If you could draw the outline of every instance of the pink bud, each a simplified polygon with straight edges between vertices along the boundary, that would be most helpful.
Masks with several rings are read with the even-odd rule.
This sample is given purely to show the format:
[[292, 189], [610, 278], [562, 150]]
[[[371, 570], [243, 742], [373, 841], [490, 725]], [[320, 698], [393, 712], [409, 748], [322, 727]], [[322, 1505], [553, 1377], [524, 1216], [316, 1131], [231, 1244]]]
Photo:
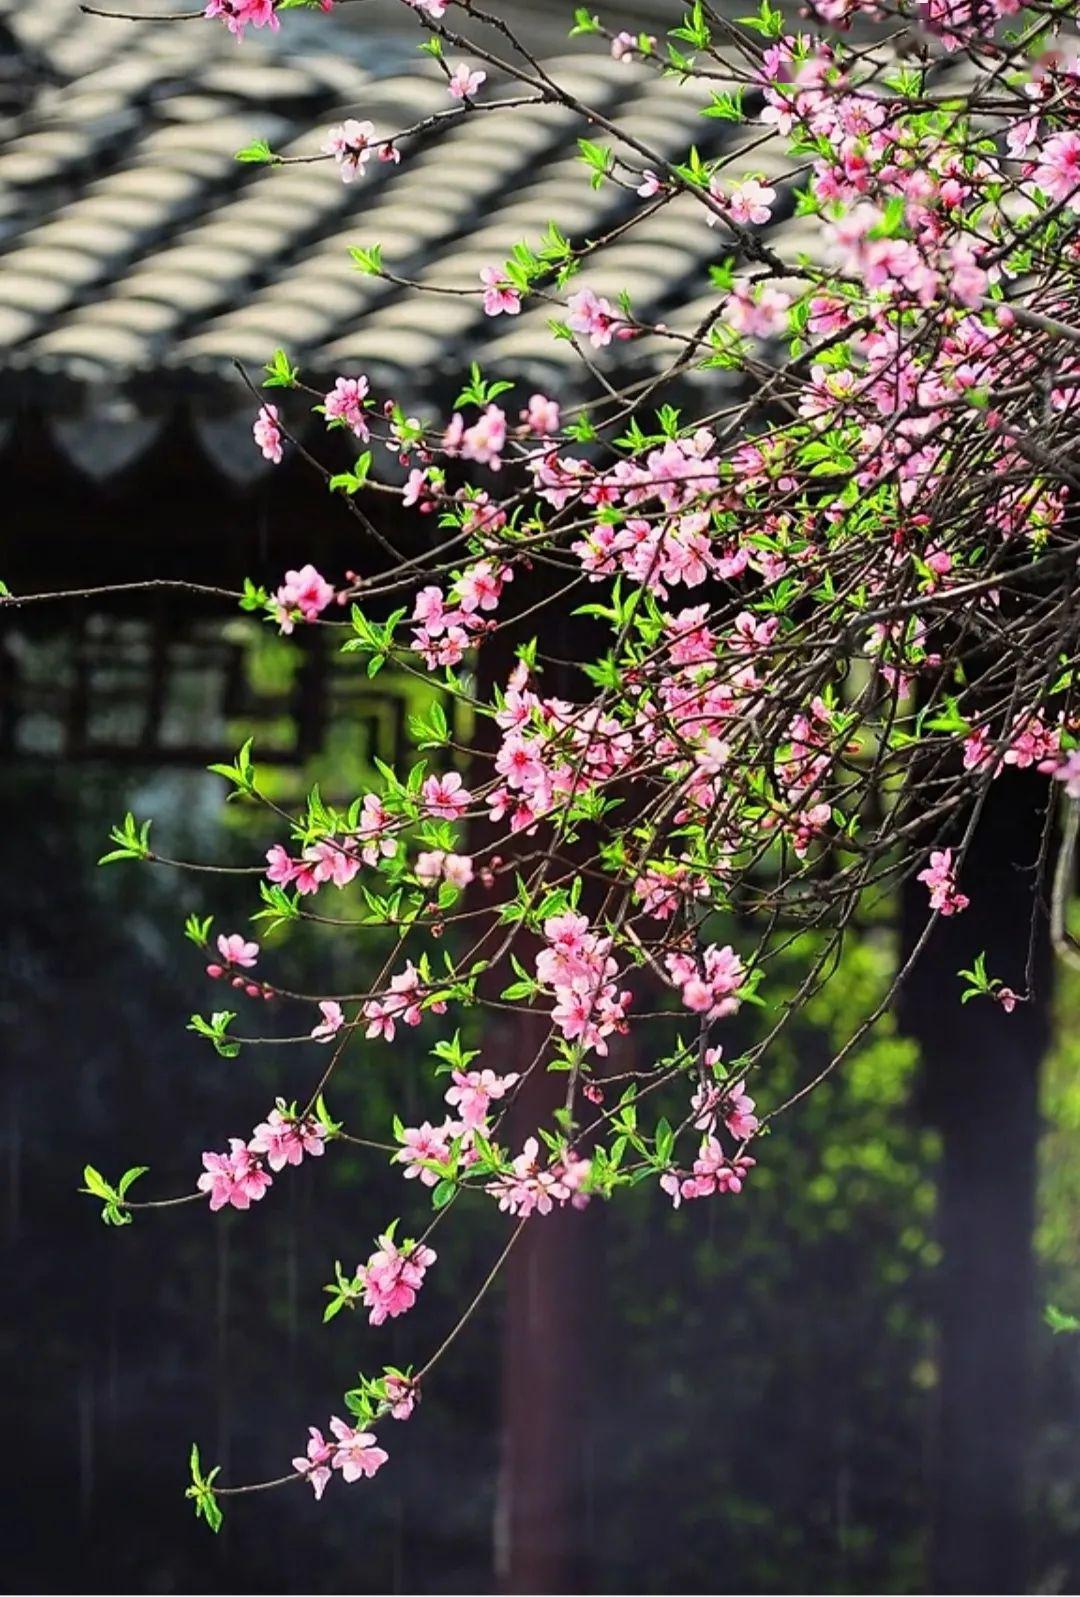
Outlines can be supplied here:
[[206, 974], [213, 979], [218, 979], [225, 973], [223, 968], [220, 964], [212, 963], [206, 966]]

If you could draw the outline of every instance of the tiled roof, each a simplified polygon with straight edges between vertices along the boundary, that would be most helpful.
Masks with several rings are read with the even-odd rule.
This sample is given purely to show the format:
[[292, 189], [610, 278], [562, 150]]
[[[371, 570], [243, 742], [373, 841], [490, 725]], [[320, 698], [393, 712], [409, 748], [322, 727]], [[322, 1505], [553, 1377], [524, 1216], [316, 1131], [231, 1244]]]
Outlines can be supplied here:
[[[518, 240], [537, 241], [551, 219], [576, 238], [599, 237], [637, 201], [612, 185], [591, 189], [575, 145], [585, 128], [568, 110], [542, 105], [465, 119], [407, 149], [400, 168], [372, 162], [364, 181], [345, 186], [329, 162], [268, 169], [236, 162], [235, 151], [259, 137], [283, 155], [315, 154], [331, 123], [351, 114], [369, 117], [380, 132], [400, 129], [451, 105], [435, 64], [416, 57], [414, 36], [372, 42], [314, 16], [290, 11], [278, 36], [250, 33], [239, 48], [219, 29], [195, 22], [129, 23], [82, 15], [75, 0], [0, 0], [0, 51], [18, 49], [30, 88], [0, 131], [0, 419], [25, 409], [40, 416], [79, 467], [103, 477], [147, 452], [180, 411], [193, 421], [204, 450], [227, 472], [262, 469], [256, 451], [236, 448], [237, 429], [250, 424], [250, 401], [235, 376], [235, 359], [256, 370], [282, 344], [313, 378], [364, 369], [378, 389], [415, 404], [446, 400], [468, 361], [565, 392], [589, 379], [573, 349], [552, 337], [545, 307], [489, 321], [477, 299], [425, 295], [362, 276], [348, 258], [350, 245], [381, 243], [387, 268], [419, 282], [475, 285], [480, 266], [503, 259]], [[725, 251], [692, 202], [680, 198], [600, 252], [584, 279], [600, 293], [629, 292], [636, 312], [692, 328], [711, 299], [706, 266]], [[748, 136], [695, 111], [695, 97], [653, 71], [596, 54], [577, 54], [549, 64], [556, 80], [667, 155], [682, 155], [691, 142], [708, 155], [724, 141]], [[603, 359], [649, 363], [662, 353], [646, 341], [605, 350]], [[747, 169], [780, 173], [783, 157], [758, 144]]]

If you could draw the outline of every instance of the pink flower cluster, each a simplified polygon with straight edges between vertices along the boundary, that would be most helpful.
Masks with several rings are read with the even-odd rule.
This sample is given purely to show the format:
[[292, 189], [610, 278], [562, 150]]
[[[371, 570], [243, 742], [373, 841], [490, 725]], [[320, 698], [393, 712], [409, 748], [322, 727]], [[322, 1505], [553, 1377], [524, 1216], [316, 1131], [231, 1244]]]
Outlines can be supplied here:
[[369, 1310], [369, 1323], [376, 1326], [405, 1313], [413, 1307], [427, 1271], [436, 1261], [437, 1256], [434, 1250], [422, 1244], [407, 1243], [400, 1249], [388, 1234], [378, 1238], [378, 1248], [356, 1272], [363, 1291], [365, 1307]]
[[309, 563], [298, 569], [286, 571], [284, 580], [270, 602], [282, 634], [291, 634], [298, 619], [312, 623], [334, 601], [335, 589], [321, 575], [315, 567]]
[[457, 1136], [486, 1127], [491, 1102], [501, 1100], [520, 1078], [516, 1071], [499, 1076], [489, 1069], [465, 1072], [457, 1070], [452, 1071], [452, 1084], [445, 1093], [445, 1101], [458, 1112], [459, 1122], [452, 1123], [453, 1135]]
[[331, 422], [339, 422], [362, 441], [367, 441], [371, 435], [365, 411], [368, 402], [369, 384], [367, 377], [349, 378], [339, 376], [335, 382], [334, 388], [325, 395], [323, 404], [326, 416]]
[[259, 952], [259, 943], [245, 939], [241, 934], [220, 934], [216, 940], [221, 962], [211, 961], [206, 967], [206, 973], [212, 979], [230, 979], [232, 987], [245, 992], [250, 998], [260, 997], [268, 999], [274, 996], [273, 990], [268, 984], [240, 974], [241, 970], [250, 970], [255, 966]]
[[[714, 1134], [718, 1121], [722, 1121], [729, 1133], [740, 1143], [755, 1135], [761, 1122], [754, 1113], [755, 1102], [746, 1092], [741, 1082], [727, 1088], [719, 1084], [703, 1083], [695, 1090], [691, 1100], [695, 1128], [707, 1134]], [[705, 1061], [711, 1067], [719, 1060], [720, 1049], [706, 1051]]]
[[248, 1142], [232, 1137], [228, 1153], [205, 1152], [202, 1156], [204, 1170], [196, 1185], [208, 1195], [210, 1209], [215, 1212], [228, 1205], [244, 1211], [261, 1198], [273, 1181], [267, 1167], [277, 1173], [287, 1165], [298, 1165], [306, 1154], [316, 1158], [324, 1153], [326, 1129], [312, 1117], [298, 1117], [287, 1112], [281, 1099], [278, 1104], [255, 1129]]
[[412, 649], [422, 657], [429, 671], [459, 664], [474, 640], [482, 636], [488, 626], [485, 616], [497, 609], [505, 583], [512, 579], [512, 570], [485, 559], [467, 568], [455, 582], [448, 596], [436, 585], [425, 586], [417, 595], [414, 603]]
[[551, 1018], [565, 1040], [575, 1042], [582, 1051], [592, 1050], [604, 1057], [608, 1051], [606, 1038], [616, 1031], [626, 1031], [626, 1013], [632, 993], [615, 989], [619, 966], [611, 954], [612, 938], [590, 931], [588, 917], [570, 911], [546, 919], [543, 930], [547, 945], [536, 957], [536, 980], [553, 991], [556, 1003]]
[[339, 888], [346, 886], [360, 870], [361, 856], [352, 840], [323, 839], [304, 848], [300, 858], [291, 857], [282, 844], [272, 845], [265, 855], [268, 863], [266, 875], [269, 882], [283, 887], [292, 886], [302, 896], [313, 894], [324, 884], [331, 883]]
[[[738, 1143], [744, 1143], [756, 1134], [761, 1122], [754, 1112], [755, 1104], [740, 1081], [730, 1085], [703, 1081], [691, 1096], [691, 1113], [693, 1126], [704, 1134], [690, 1174], [674, 1169], [665, 1171], [660, 1178], [660, 1186], [671, 1198], [676, 1209], [682, 1202], [721, 1193], [738, 1193], [756, 1161], [746, 1154], [727, 1157], [716, 1133], [719, 1121]], [[710, 1069], [719, 1066], [721, 1049], [706, 1050], [704, 1062]]]
[[596, 349], [611, 344], [612, 338], [626, 339], [634, 336], [635, 330], [626, 317], [615, 309], [607, 298], [596, 295], [590, 288], [583, 288], [568, 297], [566, 322], [571, 331], [585, 335]]
[[[388, 1042], [393, 1041], [398, 1021], [412, 1028], [420, 1024], [422, 1017], [422, 979], [412, 960], [406, 962], [404, 970], [394, 975], [384, 997], [368, 999], [363, 1006], [363, 1014], [368, 1023], [365, 1034], [369, 1039], [383, 1037]], [[442, 1000], [426, 1006], [435, 1014], [446, 1013], [446, 1004]]]
[[362, 1478], [371, 1479], [388, 1460], [389, 1454], [379, 1446], [373, 1433], [349, 1426], [336, 1416], [328, 1423], [334, 1439], [328, 1442], [317, 1427], [309, 1427], [309, 1437], [305, 1454], [292, 1459], [293, 1468], [309, 1482], [317, 1500], [321, 1498], [334, 1470], [340, 1471], [344, 1480], [350, 1483]]
[[258, 29], [268, 26], [273, 32], [281, 27], [275, 9], [276, 0], [208, 0], [203, 15], [210, 19], [220, 18], [235, 37], [240, 39], [248, 25]]
[[430, 887], [441, 881], [447, 882], [460, 890], [465, 888], [474, 878], [474, 869], [471, 857], [437, 849], [418, 853], [414, 868], [415, 875], [422, 884]]
[[[719, 210], [734, 223], [740, 226], [761, 226], [769, 223], [772, 207], [776, 198], [775, 190], [750, 177], [727, 188], [716, 178], [712, 180], [709, 191]], [[717, 218], [711, 211], [707, 218], [708, 225], [715, 225]]]
[[525, 1143], [521, 1154], [513, 1160], [511, 1172], [501, 1175], [487, 1185], [486, 1190], [498, 1200], [499, 1210], [524, 1219], [534, 1214], [548, 1215], [556, 1205], [562, 1206], [570, 1202], [577, 1208], [584, 1207], [589, 1200], [587, 1185], [592, 1163], [568, 1152], [561, 1161], [546, 1167], [541, 1164], [538, 1139], [530, 1137]]
[[275, 405], [269, 404], [261, 406], [252, 429], [254, 439], [264, 458], [275, 464], [279, 464], [283, 457], [283, 448], [278, 409]]
[[745, 1154], [729, 1159], [716, 1136], [704, 1136], [690, 1176], [683, 1176], [677, 1171], [667, 1171], [660, 1177], [660, 1187], [671, 1197], [674, 1208], [678, 1208], [683, 1200], [692, 1200], [725, 1193], [738, 1194], [756, 1161]]
[[454, 413], [442, 439], [442, 448], [449, 457], [464, 459], [498, 472], [502, 463], [502, 455], [508, 436], [507, 420], [504, 410], [492, 403], [485, 406], [478, 419], [468, 427], [460, 413]]
[[665, 964], [672, 982], [681, 989], [682, 1002], [687, 1008], [711, 1021], [734, 1014], [740, 1006], [739, 991], [746, 979], [745, 970], [739, 957], [728, 944], [721, 948], [710, 944], [702, 951], [700, 958], [682, 953], [668, 955]]
[[542, 699], [528, 688], [528, 673], [522, 663], [513, 671], [495, 720], [505, 735], [495, 759], [495, 769], [503, 783], [490, 791], [486, 799], [493, 822], [508, 816], [512, 832], [526, 829], [576, 793], [582, 793], [626, 766], [632, 754], [632, 734], [616, 717], [603, 713], [598, 706], [582, 708], [560, 699]]
[[951, 849], [931, 852], [929, 866], [917, 875], [917, 879], [927, 885], [930, 897], [930, 908], [948, 917], [967, 909], [970, 899], [957, 889]]
[[438, 1127], [426, 1121], [418, 1127], [400, 1127], [398, 1134], [403, 1145], [394, 1156], [395, 1161], [406, 1166], [405, 1179], [417, 1179], [426, 1187], [435, 1187], [451, 1165], [453, 1154], [452, 1144], [457, 1143], [460, 1164], [466, 1168], [475, 1163], [475, 1152], [472, 1145], [475, 1131], [487, 1131], [491, 1104], [502, 1100], [520, 1078], [516, 1071], [499, 1076], [489, 1069], [467, 1071], [453, 1070], [451, 1085], [445, 1093], [445, 1101], [458, 1112], [459, 1119], [448, 1118]]

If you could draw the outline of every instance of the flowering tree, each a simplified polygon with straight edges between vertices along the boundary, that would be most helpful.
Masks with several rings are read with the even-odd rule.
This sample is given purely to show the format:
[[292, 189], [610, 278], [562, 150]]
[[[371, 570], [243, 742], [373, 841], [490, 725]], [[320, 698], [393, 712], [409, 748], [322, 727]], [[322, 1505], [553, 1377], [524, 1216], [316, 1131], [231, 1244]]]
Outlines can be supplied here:
[[[326, 1425], [299, 1427], [292, 1467], [257, 1485], [222, 1483], [192, 1449], [190, 1497], [215, 1530], [229, 1496], [304, 1479], [314, 1491], [372, 1476], [388, 1461], [393, 1422], [405, 1421], [527, 1225], [655, 1182], [675, 1206], [750, 1192], [769, 1127], [839, 1066], [890, 1005], [940, 917], [960, 916], [980, 892], [963, 867], [990, 786], [1011, 766], [1047, 777], [1043, 851], [1056, 946], [1074, 958], [1064, 922], [1080, 800], [1074, 519], [1080, 342], [1075, 276], [1080, 255], [1080, 63], [1071, 46], [1074, 5], [932, 0], [920, 6], [818, 0], [800, 25], [769, 4], [735, 22], [698, 0], [665, 40], [609, 29], [583, 9], [573, 31], [676, 82], [694, 108], [735, 128], [727, 154], [671, 158], [554, 80], [503, 19], [468, 0], [401, 0], [446, 81], [447, 109], [417, 127], [381, 129], [357, 119], [328, 130], [319, 156], [361, 186], [372, 161], [407, 162], [417, 139], [438, 124], [530, 105], [581, 119], [582, 182], [623, 190], [622, 221], [595, 242], [550, 226], [468, 282], [427, 291], [476, 297], [489, 318], [543, 306], [590, 375], [587, 405], [470, 373], [452, 415], [416, 417], [353, 371], [322, 392], [279, 350], [253, 393], [253, 444], [274, 465], [296, 450], [354, 516], [377, 556], [364, 574], [289, 570], [272, 592], [250, 581], [237, 601], [283, 632], [324, 627], [371, 677], [389, 665], [430, 683], [430, 707], [410, 725], [415, 756], [342, 806], [313, 791], [295, 814], [264, 792], [250, 739], [220, 773], [232, 798], [272, 813], [280, 836], [257, 866], [256, 939], [192, 916], [186, 934], [232, 1003], [190, 1023], [223, 1057], [274, 1041], [295, 1053], [296, 1095], [252, 1107], [253, 1129], [206, 1153], [188, 1194], [135, 1200], [136, 1166], [114, 1183], [88, 1165], [84, 1181], [112, 1225], [167, 1204], [249, 1209], [306, 1158], [387, 1157], [400, 1168], [407, 1221], [387, 1217], [364, 1263], [335, 1269], [324, 1317], [359, 1311], [374, 1327], [414, 1309], [447, 1217], [492, 1202], [510, 1218], [503, 1250], [466, 1290], [459, 1319], [418, 1365], [372, 1368]], [[784, 1099], [769, 1092], [770, 1046], [835, 971], [848, 932], [906, 878], [925, 887], [925, 924], [893, 981], [830, 1060]], [[717, 240], [708, 311], [660, 325], [589, 287], [590, 267], [611, 242], [679, 200]], [[425, 1023], [433, 1041], [427, 1112], [418, 1124], [346, 1125], [333, 1117], [334, 1084], [354, 1035], [376, 1050]], [[356, 991], [302, 994], [288, 987], [288, 931], [301, 922], [363, 931]], [[542, 1044], [511, 1068], [484, 1055], [481, 1016], [510, 1007], [542, 1019]], [[999, 1005], [1002, 1020], [1033, 994], [1005, 986], [975, 947], [953, 1001]], [[280, 25], [289, 0], [210, 0], [205, 12], [233, 32]], [[183, 869], [129, 813], [104, 857]], [[361, 452], [349, 471], [335, 471], [298, 438], [308, 411]], [[670, 403], [677, 384], [719, 368], [740, 382], [722, 405], [702, 382], [698, 415]], [[511, 1143], [507, 1116], [552, 1072], [551, 1111]], [[724, 1025], [745, 1004], [762, 1005], [764, 1030], [749, 1049], [733, 1050]], [[770, 999], [770, 970], [795, 947], [804, 974], [782, 1005]], [[415, 519], [421, 553], [402, 554], [385, 528], [387, 504]], [[810, 255], [785, 248], [783, 215], [813, 216], [817, 246]], [[410, 289], [373, 240], [353, 251], [358, 269]], [[614, 357], [633, 340], [653, 355], [648, 376], [628, 383]], [[1063, 791], [1069, 805], [1055, 869], [1052, 794]], [[241, 154], [274, 167], [288, 160], [260, 143]], [[571, 657], [558, 660], [550, 636], [557, 617]], [[754, 170], [766, 142], [783, 175]]]

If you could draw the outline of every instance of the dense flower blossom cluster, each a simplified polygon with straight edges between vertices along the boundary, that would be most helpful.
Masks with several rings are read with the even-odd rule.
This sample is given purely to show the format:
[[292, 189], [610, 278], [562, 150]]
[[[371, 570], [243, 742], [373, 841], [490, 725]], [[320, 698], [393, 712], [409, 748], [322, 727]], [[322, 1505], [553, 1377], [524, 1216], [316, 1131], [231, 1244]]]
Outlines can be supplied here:
[[325, 1126], [312, 1117], [288, 1111], [282, 1099], [263, 1121], [256, 1126], [249, 1141], [231, 1137], [228, 1153], [205, 1152], [202, 1157], [204, 1169], [196, 1185], [208, 1196], [210, 1209], [215, 1212], [228, 1205], [243, 1211], [262, 1198], [272, 1183], [272, 1172], [280, 1172], [287, 1165], [298, 1165], [305, 1155], [317, 1158], [323, 1154], [327, 1132]]
[[625, 1017], [632, 993], [616, 988], [619, 965], [611, 955], [612, 939], [591, 931], [587, 917], [571, 912], [550, 917], [542, 927], [547, 945], [536, 957], [536, 976], [539, 983], [552, 991], [555, 1001], [551, 1019], [564, 1038], [583, 1052], [594, 1051], [602, 1057], [608, 1053], [607, 1039], [615, 1030], [625, 1030]]
[[457, 1118], [448, 1117], [437, 1127], [426, 1121], [418, 1127], [398, 1126], [398, 1136], [403, 1145], [394, 1155], [395, 1161], [404, 1165], [405, 1179], [418, 1179], [423, 1186], [434, 1187], [454, 1168], [455, 1158], [465, 1170], [477, 1162], [475, 1139], [478, 1132], [488, 1133], [491, 1105], [504, 1099], [520, 1078], [516, 1071], [500, 1075], [488, 1069], [466, 1071], [454, 1068], [451, 1085], [445, 1092], [444, 1099], [456, 1112]]
[[[310, 625], [376, 673], [395, 666], [411, 684], [417, 754], [331, 802], [316, 788], [296, 815], [264, 800], [244, 752], [228, 779], [273, 825], [257, 919], [383, 929], [387, 942], [358, 943], [366, 982], [346, 999], [305, 995], [324, 1063], [312, 1116], [278, 1105], [247, 1140], [206, 1155], [198, 1187], [215, 1209], [258, 1202], [275, 1174], [342, 1134], [318, 1096], [346, 1055], [429, 1023], [443, 1086], [381, 1144], [417, 1199], [440, 1212], [463, 1191], [481, 1192], [519, 1227], [645, 1183], [675, 1204], [741, 1192], [755, 1167], [759, 1133], [815, 1083], [781, 1098], [768, 1079], [770, 1039], [826, 980], [857, 906], [913, 879], [927, 889], [927, 923], [978, 903], [965, 840], [989, 784], [1029, 770], [1068, 806], [1080, 803], [1080, 713], [1075, 698], [1075, 454], [1080, 442], [1080, 48], [1065, 10], [1018, 34], [1013, 0], [925, 0], [912, 60], [875, 26], [892, 10], [880, 0], [813, 0], [796, 21], [771, 7], [722, 28], [699, 6], [666, 42], [577, 17], [633, 75], [675, 67], [690, 109], [743, 132], [681, 151], [643, 131], [595, 144], [612, 119], [467, 37], [469, 9], [446, 0], [409, 0], [447, 104], [420, 125], [383, 134], [360, 116], [330, 129], [315, 158], [352, 184], [377, 160], [397, 164], [438, 124], [498, 117], [486, 70], [517, 83], [506, 101], [579, 119], [583, 180], [613, 193], [611, 228], [519, 242], [506, 261], [479, 256], [461, 282], [426, 285], [489, 318], [545, 316], [590, 378], [588, 404], [487, 377], [477, 363], [454, 406], [430, 414], [357, 372], [309, 388], [280, 351], [252, 428], [255, 448], [276, 467], [297, 423], [321, 416], [327, 453], [364, 446], [353, 472], [327, 476], [369, 533], [388, 504], [421, 533], [422, 553], [330, 580], [309, 563], [241, 599], [285, 635]], [[670, 215], [713, 247], [708, 310], [618, 292], [604, 268], [639, 223], [678, 203]], [[356, 1428], [334, 1418], [292, 1463], [320, 1497], [331, 1477], [370, 1478], [386, 1460], [372, 1427], [413, 1412], [419, 1380], [390, 1371], [346, 1398]], [[396, 1242], [394, 1222], [352, 1278], [339, 1273], [327, 1314], [362, 1306], [374, 1327], [410, 1311], [436, 1255], [425, 1240]], [[512, 1071], [464, 1044], [472, 1012], [527, 1006], [544, 1041]], [[252, 975], [261, 948], [238, 932], [209, 941], [208, 922], [196, 935], [211, 975], [254, 997], [273, 991]], [[768, 1031], [751, 1024], [778, 953], [800, 938], [810, 952], [797, 1001], [768, 1008]], [[206, 11], [234, 33], [279, 25], [273, 0], [211, 0]], [[1011, 1011], [1027, 999], [974, 959], [969, 992]], [[550, 1122], [520, 1125], [525, 1083], [552, 1071]], [[691, 413], [684, 380], [694, 369], [731, 386]], [[132, 816], [108, 858], [154, 858]], [[366, 247], [353, 260], [392, 287], [411, 283]], [[230, 1055], [238, 1050], [222, 1013], [193, 1026]], [[331, 886], [358, 908], [354, 923], [311, 900]], [[735, 92], [717, 89], [716, 59], [730, 66]], [[214, 1489], [195, 1477], [204, 1512]]]
[[348, 1483], [371, 1478], [388, 1460], [389, 1454], [378, 1445], [374, 1433], [349, 1426], [336, 1416], [328, 1422], [333, 1440], [328, 1442], [319, 1428], [309, 1426], [309, 1438], [304, 1454], [293, 1459], [293, 1466], [310, 1484], [318, 1501], [335, 1470]]
[[583, 1207], [588, 1201], [589, 1195], [586, 1188], [591, 1169], [590, 1160], [570, 1155], [549, 1165], [542, 1162], [537, 1138], [531, 1137], [526, 1140], [521, 1154], [514, 1159], [509, 1170], [488, 1185], [487, 1190], [497, 1198], [500, 1210], [524, 1219], [534, 1214], [549, 1215], [555, 1207], [571, 1203], [576, 1207]]
[[388, 1318], [396, 1318], [413, 1307], [427, 1270], [437, 1259], [434, 1249], [420, 1244], [406, 1245], [399, 1248], [389, 1235], [378, 1238], [379, 1247], [356, 1273], [362, 1289], [364, 1305], [369, 1309], [369, 1320], [372, 1325], [380, 1325]]

